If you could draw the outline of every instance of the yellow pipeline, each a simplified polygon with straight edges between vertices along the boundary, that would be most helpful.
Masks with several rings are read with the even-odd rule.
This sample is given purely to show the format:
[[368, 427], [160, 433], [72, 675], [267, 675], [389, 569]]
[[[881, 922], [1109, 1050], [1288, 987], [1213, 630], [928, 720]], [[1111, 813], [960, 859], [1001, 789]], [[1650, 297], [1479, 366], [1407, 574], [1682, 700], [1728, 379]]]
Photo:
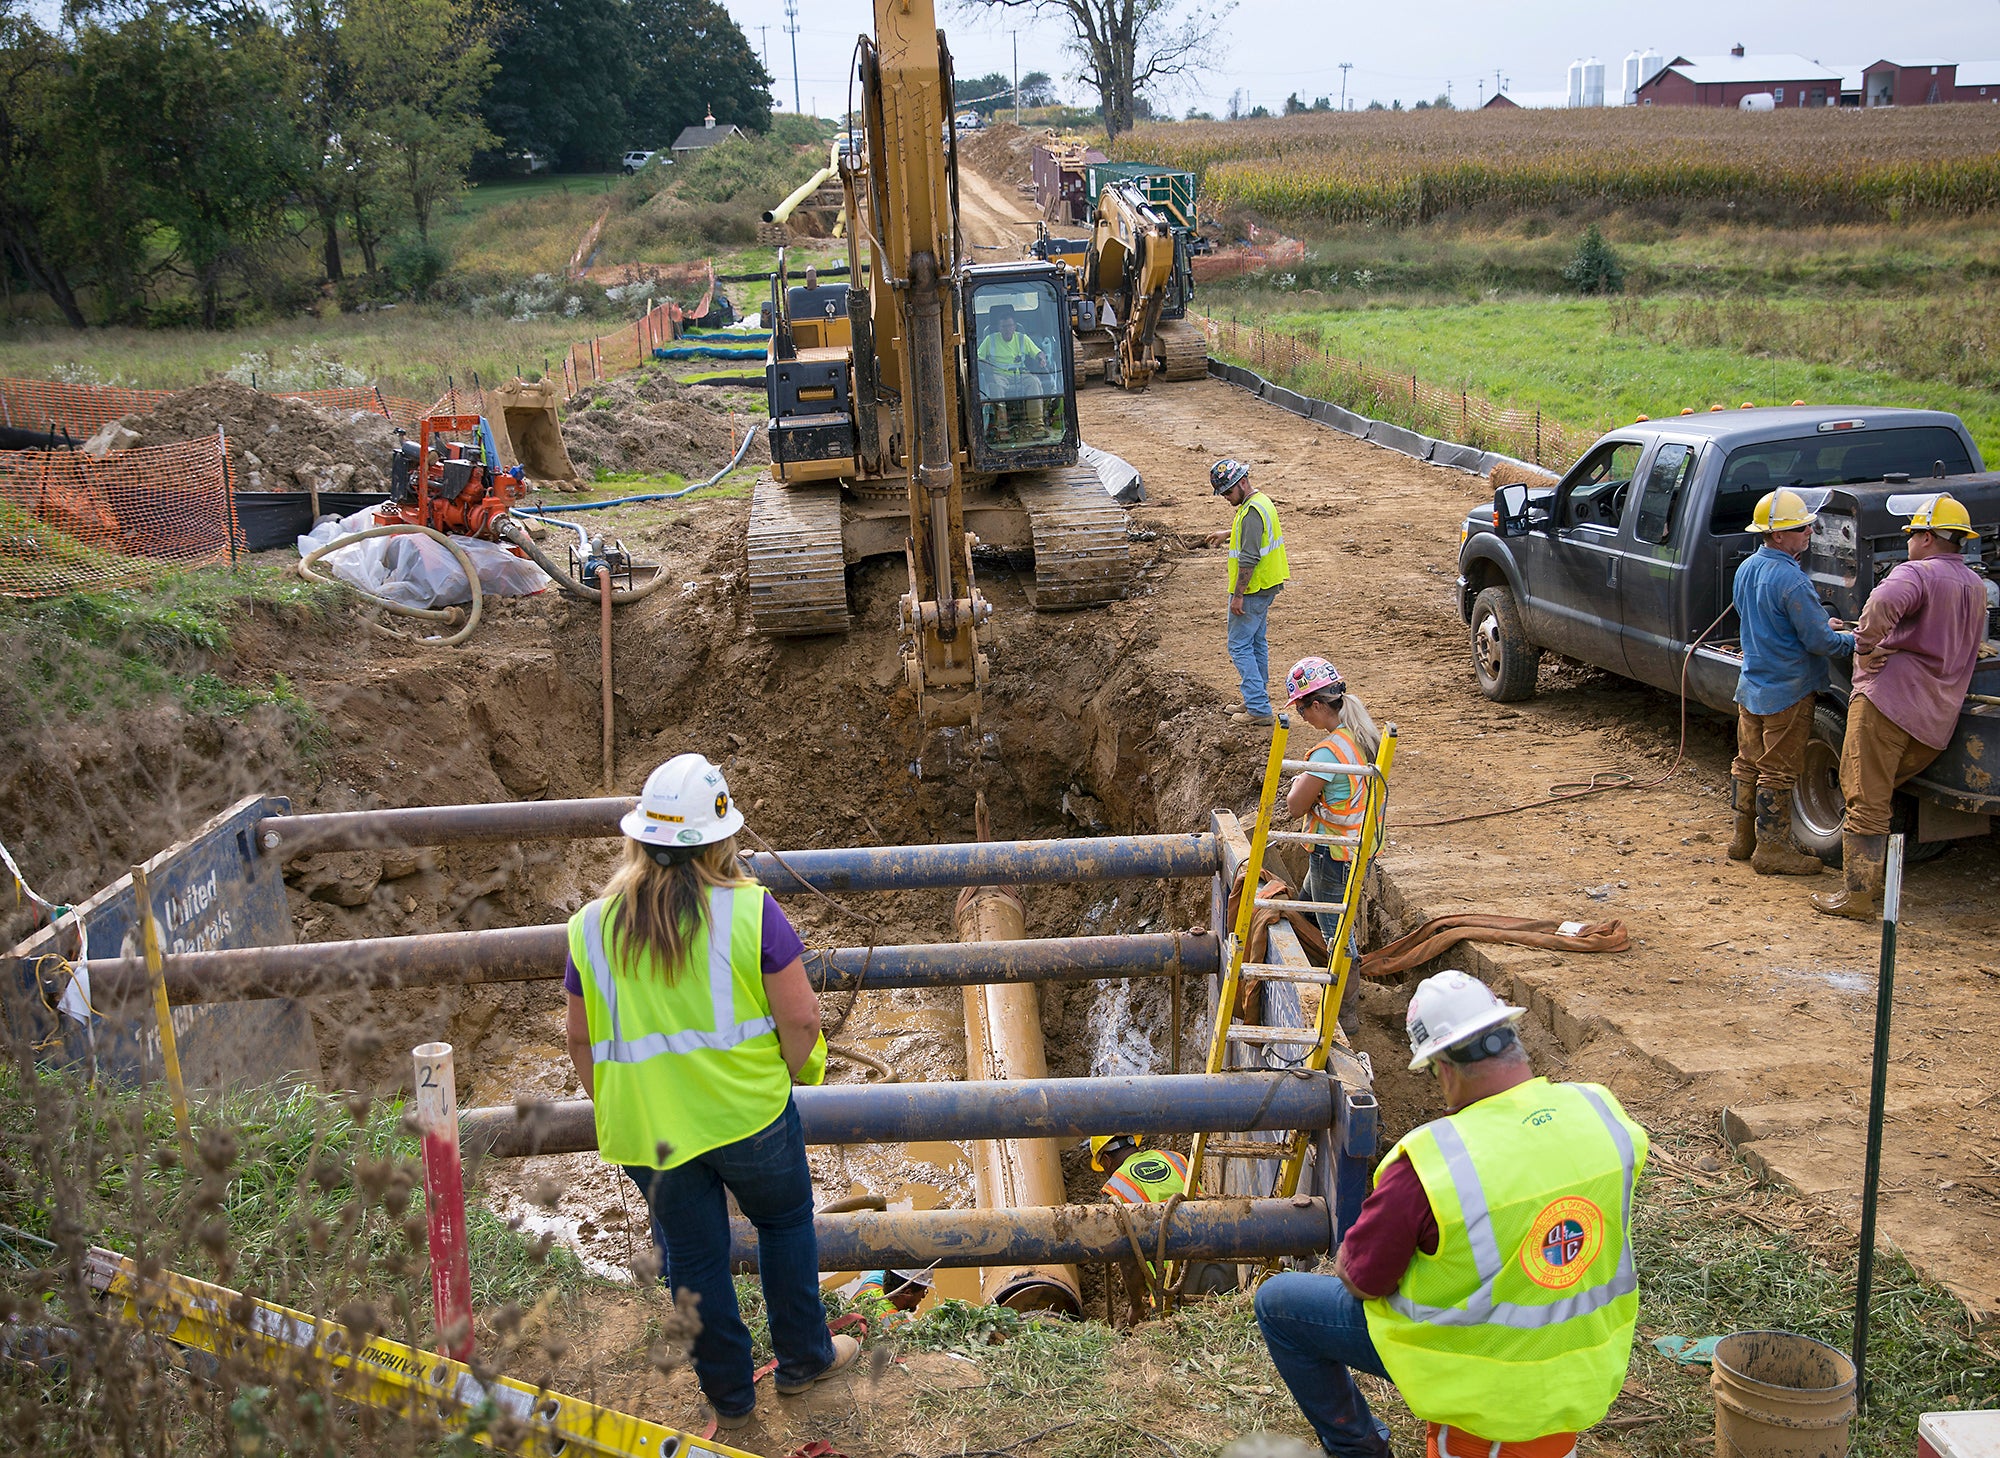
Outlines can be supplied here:
[[831, 149], [827, 166], [816, 173], [774, 208], [762, 214], [763, 221], [767, 223], [785, 223], [796, 208], [836, 174], [838, 162], [839, 148], [837, 140]]

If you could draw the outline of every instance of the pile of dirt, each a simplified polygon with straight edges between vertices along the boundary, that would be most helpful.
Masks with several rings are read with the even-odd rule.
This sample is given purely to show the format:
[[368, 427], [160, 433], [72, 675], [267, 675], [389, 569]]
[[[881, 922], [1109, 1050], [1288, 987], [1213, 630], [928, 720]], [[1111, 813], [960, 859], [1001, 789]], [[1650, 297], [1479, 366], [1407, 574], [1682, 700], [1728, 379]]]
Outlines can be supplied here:
[[[691, 480], [705, 478], [727, 465], [752, 418], [733, 419], [709, 403], [714, 391], [684, 384], [651, 370], [587, 385], [567, 402], [563, 422], [564, 441], [572, 461], [601, 475], [612, 472], [673, 473]], [[769, 459], [761, 434], [745, 457], [744, 466], [761, 465]]]
[[119, 437], [120, 448], [211, 436], [220, 426], [229, 442], [233, 483], [238, 489], [257, 491], [321, 490], [386, 491], [386, 465], [394, 444], [393, 425], [379, 413], [327, 411], [298, 400], [281, 398], [226, 379], [172, 395], [149, 413], [124, 417], [118, 424], [137, 438]]
[[1034, 143], [1044, 133], [1021, 127], [1010, 122], [995, 122], [980, 131], [959, 133], [959, 147], [963, 159], [985, 176], [1006, 186], [1026, 187], [1032, 184], [1032, 151]]

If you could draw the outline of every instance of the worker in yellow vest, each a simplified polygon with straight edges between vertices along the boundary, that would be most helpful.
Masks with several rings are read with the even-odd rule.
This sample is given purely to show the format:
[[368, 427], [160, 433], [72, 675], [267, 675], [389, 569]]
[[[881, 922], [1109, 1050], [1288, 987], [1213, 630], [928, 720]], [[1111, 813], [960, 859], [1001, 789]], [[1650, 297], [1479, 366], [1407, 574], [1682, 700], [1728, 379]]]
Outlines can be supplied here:
[[1276, 508], [1267, 496], [1250, 485], [1250, 467], [1232, 458], [1215, 461], [1210, 473], [1211, 489], [1236, 509], [1228, 535], [1227, 583], [1229, 596], [1228, 651], [1240, 677], [1243, 704], [1231, 716], [1239, 723], [1269, 725], [1275, 722], [1268, 694], [1269, 669], [1267, 637], [1270, 608], [1289, 577], [1288, 560]]
[[1186, 1194], [1188, 1169], [1185, 1157], [1170, 1149], [1145, 1149], [1145, 1135], [1120, 1134], [1092, 1137], [1089, 1142], [1092, 1169], [1109, 1175], [1102, 1188], [1106, 1196], [1125, 1204], [1162, 1203], [1176, 1195]]
[[1452, 969], [1421, 982], [1406, 1014], [1413, 1070], [1434, 1070], [1447, 1114], [1410, 1132], [1379, 1163], [1373, 1189], [1338, 1249], [1333, 1276], [1283, 1272], [1262, 1284], [1255, 1300], [1257, 1319], [1276, 1366], [1328, 1453], [1343, 1458], [1389, 1458], [1388, 1428], [1372, 1415], [1351, 1374], [1357, 1370], [1393, 1381], [1413, 1414], [1428, 1424], [1430, 1458], [1568, 1458], [1579, 1433], [1602, 1419], [1625, 1381], [1636, 1321], [1638, 1286], [1631, 1239], [1633, 1194], [1649, 1139], [1605, 1087], [1536, 1078], [1514, 1027], [1524, 1009], [1503, 1005], [1478, 979]]
[[[1357, 775], [1299, 773], [1289, 788], [1285, 807], [1290, 814], [1304, 817], [1306, 832], [1336, 838], [1342, 843], [1314, 845], [1309, 853], [1304, 899], [1324, 905], [1339, 905], [1347, 898], [1350, 872], [1366, 810], [1368, 782]], [[1338, 669], [1326, 657], [1310, 656], [1297, 661], [1287, 676], [1287, 695], [1290, 706], [1323, 737], [1307, 755], [1308, 762], [1356, 765], [1372, 764], [1380, 744], [1380, 732], [1359, 697], [1350, 693]], [[1330, 949], [1338, 932], [1339, 910], [1313, 913]], [[1350, 954], [1358, 950], [1359, 915], [1350, 922]]]
[[[981, 367], [982, 397], [1003, 403], [986, 405], [990, 435], [998, 436], [1009, 431], [1006, 400], [1023, 400], [1027, 423], [1038, 433], [1044, 424], [1043, 397], [1060, 391], [1059, 385], [1051, 385], [1052, 368], [1044, 350], [1018, 327], [1015, 308], [1008, 304], [995, 305], [977, 350]], [[1012, 426], [1017, 433], [1022, 423], [1016, 418]]]
[[593, 1101], [599, 1156], [624, 1170], [642, 1192], [674, 1289], [696, 1294], [701, 1328], [691, 1349], [694, 1372], [722, 1427], [740, 1428], [755, 1416], [752, 1340], [739, 1312], [731, 1275], [728, 1195], [757, 1230], [761, 1281], [778, 1365], [774, 1384], [780, 1396], [800, 1393], [853, 1363], [860, 1344], [829, 1332], [820, 1298], [813, 1192], [792, 1084], [822, 1082], [826, 1055], [815, 995], [802, 966], [802, 942], [774, 899], [741, 868], [735, 835], [744, 822], [719, 769], [699, 754], [681, 754], [652, 771], [636, 807], [622, 819], [626, 855], [602, 893], [569, 921], [567, 1045], [581, 1084]]

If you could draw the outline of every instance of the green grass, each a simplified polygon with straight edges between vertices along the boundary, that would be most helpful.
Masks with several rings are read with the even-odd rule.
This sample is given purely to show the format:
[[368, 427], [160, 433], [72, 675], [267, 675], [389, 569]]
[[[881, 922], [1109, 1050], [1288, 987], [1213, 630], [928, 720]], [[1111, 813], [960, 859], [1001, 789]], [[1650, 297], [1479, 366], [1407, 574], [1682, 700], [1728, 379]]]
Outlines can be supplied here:
[[227, 681], [215, 672], [230, 652], [232, 621], [243, 613], [262, 608], [294, 627], [328, 620], [346, 594], [342, 588], [307, 583], [278, 568], [262, 565], [238, 569], [216, 568], [173, 575], [150, 587], [75, 594], [28, 603], [0, 603], [0, 637], [33, 671], [13, 676], [0, 695], [21, 717], [75, 718], [173, 696], [191, 713], [232, 720], [266, 707], [283, 713], [293, 745], [311, 761], [331, 748], [330, 731], [318, 712], [281, 673], [267, 686]]
[[1325, 350], [1389, 370], [1416, 375], [1426, 383], [1467, 390], [1504, 406], [1537, 409], [1567, 426], [1606, 429], [1644, 414], [1656, 419], [1718, 404], [1732, 409], [1742, 402], [1893, 405], [1949, 410], [1962, 416], [1986, 456], [2000, 456], [2000, 401], [1987, 392], [1848, 366], [1783, 358], [1752, 358], [1734, 349], [1659, 345], [1643, 335], [1613, 330], [1609, 300], [1565, 298], [1499, 298], [1478, 303], [1325, 309], [1276, 306], [1253, 322], [1286, 331], [1316, 331]]

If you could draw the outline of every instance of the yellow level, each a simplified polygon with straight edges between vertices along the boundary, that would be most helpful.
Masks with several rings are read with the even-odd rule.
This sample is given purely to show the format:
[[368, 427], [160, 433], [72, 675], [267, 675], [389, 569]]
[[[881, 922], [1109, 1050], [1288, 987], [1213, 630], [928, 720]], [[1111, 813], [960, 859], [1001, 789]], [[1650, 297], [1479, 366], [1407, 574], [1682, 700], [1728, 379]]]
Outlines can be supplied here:
[[[377, 1336], [356, 1351], [345, 1326], [251, 1297], [247, 1323], [231, 1319], [243, 1299], [236, 1291], [169, 1272], [148, 1280], [130, 1258], [93, 1246], [85, 1261], [85, 1276], [92, 1288], [121, 1300], [128, 1320], [179, 1345], [242, 1358], [267, 1368], [327, 1372], [335, 1398], [393, 1413], [464, 1425], [480, 1415], [495, 1420], [507, 1450], [532, 1458], [594, 1454], [633, 1458], [668, 1458], [697, 1453], [729, 1458], [756, 1458], [745, 1451], [502, 1376], [482, 1385], [466, 1364]], [[491, 1430], [474, 1435], [481, 1444], [496, 1445]]]

